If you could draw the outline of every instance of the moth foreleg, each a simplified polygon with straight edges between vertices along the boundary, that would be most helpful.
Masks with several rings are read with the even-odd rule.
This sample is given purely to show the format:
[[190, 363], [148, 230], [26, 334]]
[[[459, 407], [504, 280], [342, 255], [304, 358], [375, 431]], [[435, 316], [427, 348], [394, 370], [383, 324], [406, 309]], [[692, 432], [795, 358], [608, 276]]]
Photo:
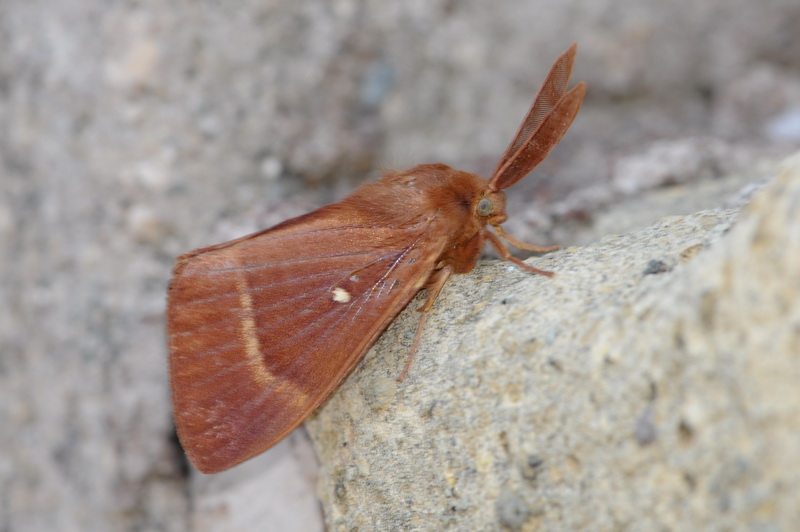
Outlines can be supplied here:
[[526, 264], [521, 260], [513, 256], [498, 236], [491, 232], [484, 229], [483, 232], [486, 238], [498, 252], [502, 259], [509, 261], [527, 271], [541, 275], [548, 276], [554, 276], [553, 272], [538, 269]]
[[493, 227], [497, 233], [497, 235], [513, 246], [518, 249], [536, 252], [548, 252], [558, 250], [560, 246], [538, 246], [524, 243], [511, 236], [504, 232], [504, 231], [500, 225], [494, 225]]

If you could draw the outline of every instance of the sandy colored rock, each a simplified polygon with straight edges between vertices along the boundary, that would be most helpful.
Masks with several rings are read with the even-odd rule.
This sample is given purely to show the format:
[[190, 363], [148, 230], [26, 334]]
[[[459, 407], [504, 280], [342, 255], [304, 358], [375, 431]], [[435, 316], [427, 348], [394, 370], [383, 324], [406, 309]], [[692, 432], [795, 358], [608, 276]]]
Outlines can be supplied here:
[[[587, 247], [567, 249], [530, 262], [559, 273], [552, 279], [527, 275], [502, 263], [485, 264], [449, 284], [438, 301], [408, 379], [397, 386], [391, 405], [377, 411], [370, 406], [377, 385], [400, 372], [417, 317], [407, 309], [375, 346], [359, 369], [308, 425], [322, 462], [321, 493], [330, 530], [613, 530], [618, 528], [688, 530], [743, 529], [795, 530], [800, 527], [800, 386], [800, 154], [796, 155], [740, 216], [736, 210], [718, 210], [665, 219], [644, 231], [606, 238]], [[662, 261], [666, 268], [647, 269], [653, 260]]]

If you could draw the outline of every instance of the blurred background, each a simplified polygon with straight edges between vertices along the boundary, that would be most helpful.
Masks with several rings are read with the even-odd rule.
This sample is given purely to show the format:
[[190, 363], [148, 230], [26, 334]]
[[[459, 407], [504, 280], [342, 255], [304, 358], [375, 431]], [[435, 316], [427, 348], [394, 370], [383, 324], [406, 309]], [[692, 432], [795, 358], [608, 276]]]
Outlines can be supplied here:
[[[350, 0], [183, 2], [75, 0], [0, 0], [0, 378], [0, 530], [52, 530], [321, 529], [321, 520], [314, 494], [314, 458], [302, 434], [229, 474], [203, 478], [186, 463], [175, 438], [170, 413], [164, 328], [165, 291], [175, 255], [242, 235], [335, 200], [384, 169], [437, 161], [487, 176], [508, 144], [552, 62], [574, 40], [580, 44], [572, 79], [589, 84], [583, 108], [561, 144], [534, 174], [510, 190], [508, 232], [536, 244], [579, 244], [608, 232], [717, 204], [759, 175], [755, 161], [788, 154], [800, 145], [800, 4], [795, 0], [675, 0], [671, 2], [616, 0], [409, 1], [396, 3]], [[649, 208], [630, 221], [597, 229], [601, 216], [648, 193], [738, 172], [744, 177], [732, 186], [712, 188], [710, 205], [683, 200], [662, 210]]]

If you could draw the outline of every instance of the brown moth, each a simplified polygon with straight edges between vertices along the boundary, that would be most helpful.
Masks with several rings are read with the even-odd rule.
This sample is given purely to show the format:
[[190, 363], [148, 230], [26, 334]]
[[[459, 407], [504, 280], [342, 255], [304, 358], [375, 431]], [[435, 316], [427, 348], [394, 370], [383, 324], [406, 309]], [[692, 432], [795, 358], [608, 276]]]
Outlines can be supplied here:
[[549, 251], [556, 248], [525, 245], [504, 233], [500, 225], [507, 220], [504, 190], [516, 183], [541, 162], [562, 137], [577, 114], [586, 90], [583, 82], [567, 91], [576, 49], [574, 42], [555, 62], [518, 131], [489, 180], [442, 164], [423, 164], [405, 171], [390, 171], [375, 183], [365, 184], [343, 200], [252, 235], [185, 254], [177, 259], [169, 289], [167, 313], [172, 397], [178, 436], [192, 463], [205, 474], [223, 471], [272, 447], [317, 409], [347, 376], [386, 327], [422, 288], [428, 290], [414, 342], [402, 376], [407, 373], [428, 313], [450, 274], [471, 272], [487, 240], [503, 258], [532, 273], [551, 275], [512, 256], [501, 239], [522, 250]]

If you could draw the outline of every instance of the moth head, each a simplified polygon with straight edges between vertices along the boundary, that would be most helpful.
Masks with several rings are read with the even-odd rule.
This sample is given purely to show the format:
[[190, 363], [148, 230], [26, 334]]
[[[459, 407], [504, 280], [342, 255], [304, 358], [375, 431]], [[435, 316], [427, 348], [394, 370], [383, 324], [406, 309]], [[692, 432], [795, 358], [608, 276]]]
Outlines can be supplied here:
[[501, 224], [507, 220], [507, 216], [505, 210], [505, 194], [502, 192], [487, 191], [480, 195], [475, 204], [474, 209], [475, 216], [484, 224], [493, 225]]

